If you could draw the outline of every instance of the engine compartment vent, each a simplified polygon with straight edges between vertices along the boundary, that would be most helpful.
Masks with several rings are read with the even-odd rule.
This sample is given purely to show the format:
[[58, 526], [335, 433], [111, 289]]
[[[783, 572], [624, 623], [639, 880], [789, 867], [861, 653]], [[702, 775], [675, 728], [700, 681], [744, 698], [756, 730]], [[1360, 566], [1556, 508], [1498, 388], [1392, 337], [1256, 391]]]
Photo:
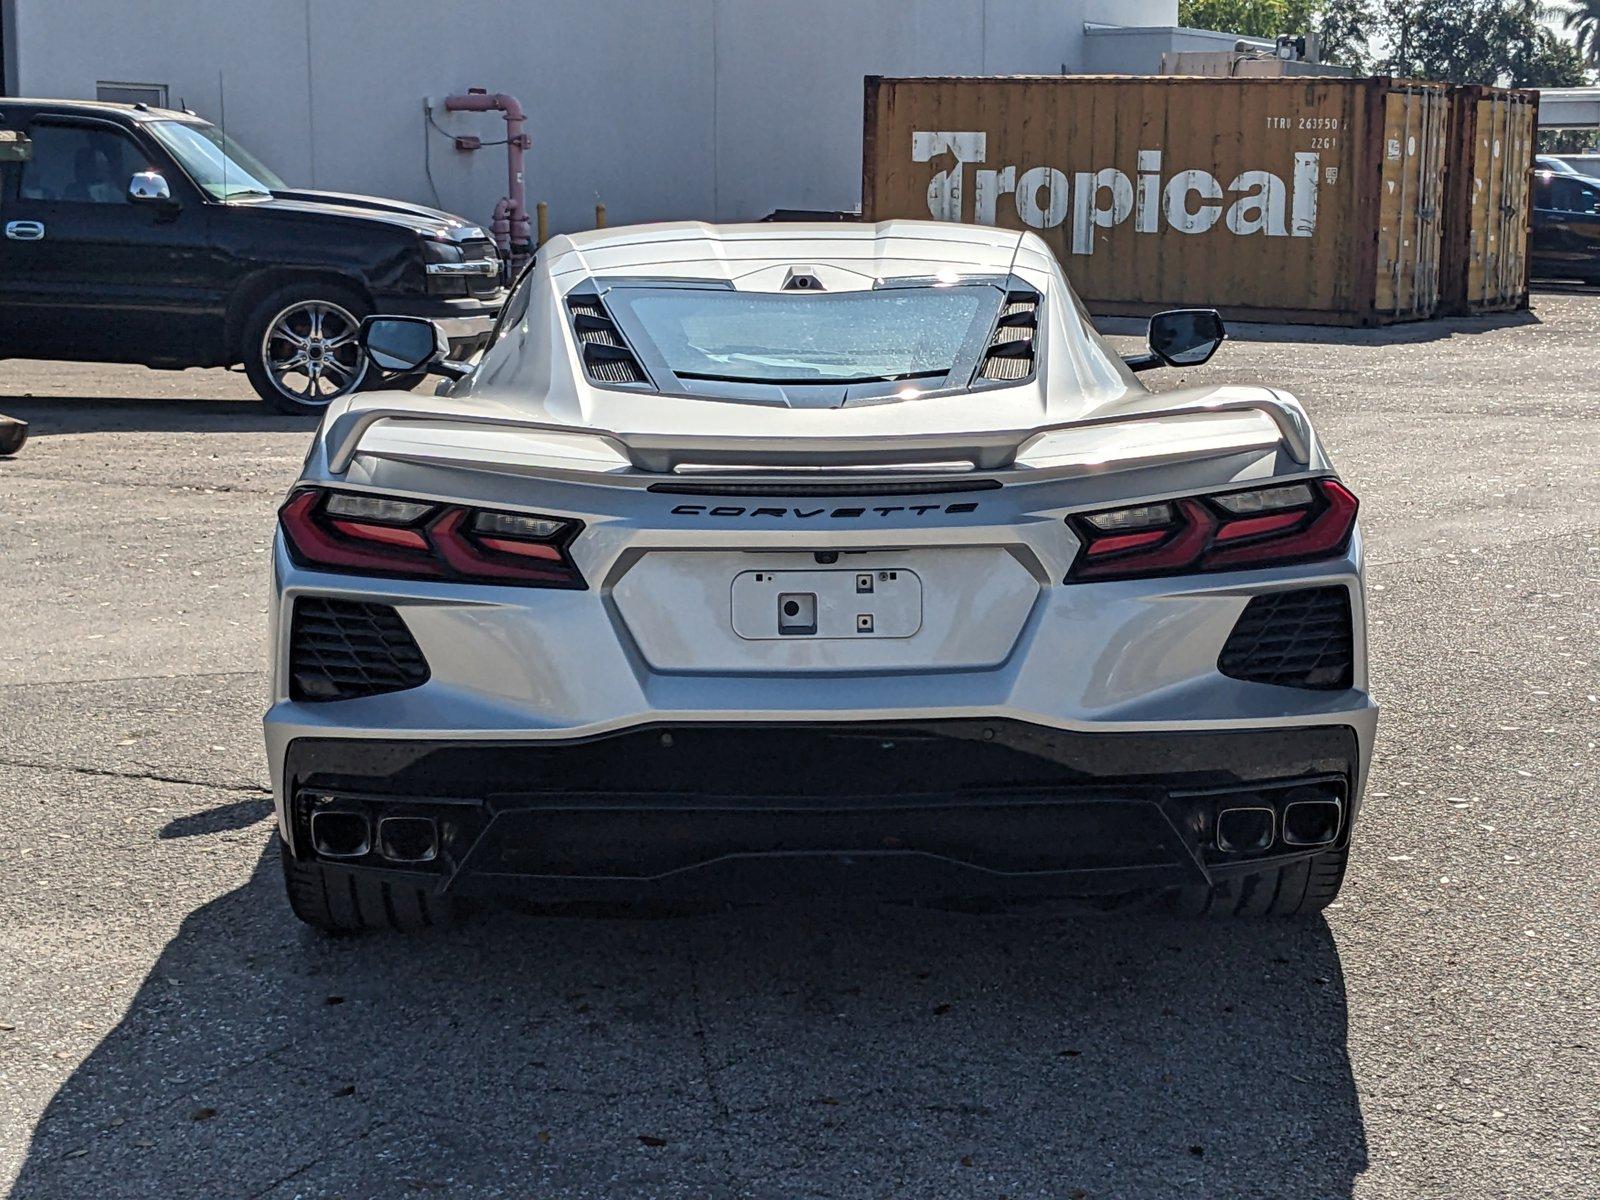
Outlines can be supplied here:
[[597, 296], [569, 296], [567, 303], [574, 331], [580, 345], [586, 373], [592, 381], [611, 384], [649, 384], [649, 378]]
[[1341, 585], [1271, 592], [1251, 599], [1238, 619], [1220, 655], [1218, 666], [1222, 674], [1242, 680], [1308, 689], [1331, 690], [1351, 687], [1353, 675], [1353, 625], [1348, 589]]
[[993, 381], [1016, 382], [1028, 378], [1034, 371], [1039, 295], [1028, 291], [1009, 291], [1007, 295], [979, 370], [979, 377]]

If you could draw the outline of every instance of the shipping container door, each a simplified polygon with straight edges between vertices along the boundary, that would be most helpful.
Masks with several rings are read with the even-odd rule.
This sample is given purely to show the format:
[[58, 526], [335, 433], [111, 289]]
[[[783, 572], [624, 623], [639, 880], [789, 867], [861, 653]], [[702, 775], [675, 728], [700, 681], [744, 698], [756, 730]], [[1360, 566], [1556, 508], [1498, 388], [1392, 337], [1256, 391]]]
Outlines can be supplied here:
[[1471, 312], [1502, 309], [1519, 305], [1526, 290], [1526, 252], [1530, 170], [1533, 151], [1535, 112], [1526, 96], [1514, 93], [1492, 95], [1476, 102], [1466, 301]]
[[1441, 89], [1404, 88], [1391, 91], [1385, 97], [1381, 157], [1378, 250], [1375, 284], [1375, 312], [1392, 318], [1423, 317], [1434, 313], [1438, 304], [1444, 164], [1448, 126], [1448, 98]]
[[1474, 116], [1475, 126], [1468, 239], [1468, 259], [1465, 297], [1469, 311], [1477, 311], [1492, 302], [1498, 291], [1497, 281], [1501, 273], [1500, 251], [1502, 243], [1499, 214], [1506, 201], [1507, 180], [1504, 172], [1510, 159], [1504, 154], [1506, 108], [1498, 96], [1476, 101]]
[[1514, 94], [1494, 99], [1501, 112], [1495, 126], [1504, 130], [1498, 174], [1502, 181], [1500, 206], [1493, 214], [1498, 246], [1493, 288], [1484, 295], [1485, 306], [1504, 308], [1519, 304], [1527, 289], [1527, 262], [1526, 258], [1530, 177], [1535, 138], [1535, 107], [1526, 96]]

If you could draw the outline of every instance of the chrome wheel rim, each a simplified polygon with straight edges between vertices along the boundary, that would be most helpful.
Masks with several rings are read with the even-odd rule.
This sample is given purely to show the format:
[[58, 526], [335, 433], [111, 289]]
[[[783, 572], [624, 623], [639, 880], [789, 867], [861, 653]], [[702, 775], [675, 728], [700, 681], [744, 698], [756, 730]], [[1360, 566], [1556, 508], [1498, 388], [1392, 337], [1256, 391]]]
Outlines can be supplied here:
[[303, 404], [324, 405], [360, 386], [368, 366], [358, 342], [359, 319], [340, 306], [327, 301], [307, 300], [287, 306], [269, 322], [261, 346], [262, 361], [277, 390]]

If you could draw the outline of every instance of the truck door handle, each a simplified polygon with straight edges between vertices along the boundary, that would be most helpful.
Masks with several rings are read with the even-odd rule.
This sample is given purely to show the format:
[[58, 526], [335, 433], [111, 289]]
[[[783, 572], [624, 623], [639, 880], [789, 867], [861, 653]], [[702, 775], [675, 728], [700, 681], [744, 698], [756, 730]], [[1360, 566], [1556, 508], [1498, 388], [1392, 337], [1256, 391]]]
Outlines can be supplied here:
[[42, 222], [27, 220], [6, 222], [5, 229], [5, 235], [9, 240], [24, 241], [36, 241], [43, 240], [45, 233], [45, 228]]

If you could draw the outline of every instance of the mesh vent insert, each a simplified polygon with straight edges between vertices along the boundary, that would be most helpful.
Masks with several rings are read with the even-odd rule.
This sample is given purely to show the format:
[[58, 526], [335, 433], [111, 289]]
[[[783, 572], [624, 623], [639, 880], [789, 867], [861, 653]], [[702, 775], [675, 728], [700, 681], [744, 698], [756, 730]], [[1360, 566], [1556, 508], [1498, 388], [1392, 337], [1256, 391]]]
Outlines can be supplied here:
[[319, 597], [296, 598], [291, 637], [291, 697], [298, 701], [326, 701], [352, 699], [416, 687], [427, 681], [431, 671], [398, 612], [392, 606]]
[[575, 333], [579, 342], [586, 372], [595, 382], [631, 384], [647, 384], [649, 379], [598, 298], [591, 296], [577, 296], [568, 298], [568, 307]]
[[986, 350], [978, 373], [981, 378], [998, 381], [1016, 381], [1024, 379], [1033, 373], [1039, 297], [1035, 293], [1024, 291], [1010, 291], [1007, 295], [989, 345]]
[[1353, 636], [1349, 593], [1342, 585], [1276, 592], [1253, 598], [1240, 616], [1219, 657], [1218, 668], [1224, 675], [1247, 681], [1303, 688], [1330, 690], [1350, 688], [1353, 677]]

